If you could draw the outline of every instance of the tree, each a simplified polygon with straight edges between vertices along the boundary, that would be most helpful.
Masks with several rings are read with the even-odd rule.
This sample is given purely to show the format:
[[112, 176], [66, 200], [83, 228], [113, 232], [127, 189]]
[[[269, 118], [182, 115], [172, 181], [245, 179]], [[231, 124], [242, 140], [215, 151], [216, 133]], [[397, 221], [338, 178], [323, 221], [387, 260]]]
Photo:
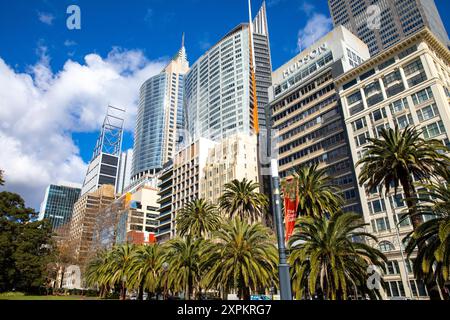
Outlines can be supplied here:
[[372, 190], [381, 186], [380, 192], [384, 189], [387, 195], [393, 186], [396, 195], [399, 185], [403, 188], [405, 195], [407, 205], [412, 215], [413, 228], [417, 228], [422, 221], [421, 216], [415, 214], [416, 201], [414, 197], [416, 191], [413, 182], [413, 177], [422, 181], [426, 181], [435, 174], [437, 167], [447, 168], [450, 160], [444, 153], [449, 150], [440, 141], [432, 139], [428, 140], [421, 138], [421, 132], [414, 127], [407, 127], [401, 131], [396, 125], [395, 128], [382, 129], [380, 132], [381, 139], [369, 138], [370, 144], [364, 147], [365, 154], [363, 158], [357, 162], [356, 166], [362, 165], [361, 171], [359, 175], [359, 180], [361, 184], [367, 183], [368, 190]]
[[161, 279], [164, 259], [163, 246], [157, 243], [153, 243], [149, 245], [140, 246], [134, 251], [127, 272], [129, 276], [129, 283], [131, 287], [139, 288], [139, 298], [143, 299], [143, 291], [146, 290], [149, 292], [149, 297], [157, 293], [161, 285]]
[[112, 273], [110, 261], [111, 255], [109, 251], [103, 250], [99, 250], [93, 259], [89, 261], [86, 267], [85, 276], [86, 284], [91, 287], [98, 286], [100, 290], [100, 297], [105, 298], [107, 293], [110, 289], [109, 280], [108, 276]]
[[202, 270], [200, 265], [206, 240], [193, 238], [193, 237], [189, 235], [184, 238], [175, 238], [168, 241], [167, 245], [165, 258], [169, 266], [167, 277], [167, 287], [171, 288], [175, 291], [183, 291], [185, 294], [185, 299], [190, 300], [194, 289], [195, 284], [198, 284], [202, 276]]
[[[340, 194], [340, 190], [332, 185], [331, 184], [331, 178], [326, 175], [326, 169], [318, 169], [318, 165], [316, 164], [311, 166], [302, 166], [293, 174], [293, 182], [294, 190], [298, 195], [299, 202], [298, 207], [298, 212], [302, 215], [320, 217], [326, 213], [331, 214], [338, 211], [343, 204], [343, 200]], [[288, 193], [291, 181], [283, 180], [283, 187]]]
[[[427, 191], [418, 194], [416, 201], [418, 203], [416, 215], [430, 216], [432, 218], [419, 226], [403, 240], [407, 242], [406, 251], [409, 257], [418, 248], [417, 255], [413, 265], [415, 277], [423, 280], [428, 284], [435, 282], [442, 288], [446, 281], [450, 280], [450, 186], [448, 183], [442, 184], [431, 183], [422, 185]], [[448, 293], [443, 296], [448, 299]]]
[[132, 244], [124, 244], [117, 246], [113, 247], [112, 251], [110, 251], [110, 257], [107, 258], [108, 263], [106, 264], [105, 268], [109, 269], [110, 274], [106, 276], [108, 279], [109, 285], [113, 287], [116, 285], [120, 285], [120, 296], [122, 300], [126, 300], [126, 294], [130, 276], [128, 272], [132, 258], [134, 254], [135, 248]]
[[360, 294], [367, 294], [374, 298], [374, 291], [368, 289], [366, 284], [367, 276], [367, 268], [372, 265], [384, 268], [385, 256], [378, 250], [362, 242], [351, 241], [353, 239], [376, 238], [372, 235], [360, 230], [366, 225], [358, 214], [337, 212], [330, 217], [324, 216], [320, 217], [304, 216], [298, 218], [293, 234], [289, 241], [290, 252], [289, 261], [291, 268], [292, 285], [296, 298], [300, 299], [308, 294], [312, 295], [316, 294], [330, 300], [347, 299], [351, 289], [358, 290]]
[[217, 229], [220, 224], [220, 216], [215, 206], [214, 206], [204, 199], [197, 199], [190, 202], [177, 213], [177, 231], [180, 236], [190, 235], [196, 238], [207, 236], [213, 231]]
[[250, 224], [235, 217], [231, 222], [223, 224], [221, 229], [214, 233], [214, 241], [210, 243], [205, 251], [205, 256], [203, 262], [204, 269], [208, 269], [202, 283], [208, 287], [222, 288], [226, 293], [233, 289], [238, 289], [239, 297], [249, 301], [251, 292], [262, 288], [267, 288], [276, 285], [277, 265], [277, 251], [274, 245], [274, 238], [269, 229], [260, 223]]
[[52, 252], [53, 243], [51, 226], [47, 220], [39, 221], [35, 221], [37, 214], [33, 209], [26, 207], [24, 201], [19, 195], [8, 192], [0, 192], [0, 291], [10, 290], [14, 288], [20, 290], [29, 291], [37, 289], [45, 284], [46, 280], [47, 266], [53, 259]]
[[231, 217], [238, 216], [243, 220], [247, 220], [254, 223], [259, 218], [264, 218], [267, 211], [268, 203], [267, 196], [259, 192], [259, 184], [248, 180], [245, 178], [241, 181], [236, 179], [226, 184], [225, 184], [223, 193], [219, 200], [220, 207], [227, 216]]

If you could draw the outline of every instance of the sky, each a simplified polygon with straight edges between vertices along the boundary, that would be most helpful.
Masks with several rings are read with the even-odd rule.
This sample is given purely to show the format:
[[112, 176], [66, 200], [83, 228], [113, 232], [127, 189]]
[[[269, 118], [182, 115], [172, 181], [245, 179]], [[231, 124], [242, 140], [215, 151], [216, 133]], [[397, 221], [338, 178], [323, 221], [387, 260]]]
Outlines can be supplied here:
[[[233, 27], [248, 20], [247, 0], [16, 0], [12, 1], [0, 0], [0, 169], [5, 170], [6, 185], [0, 189], [20, 193], [28, 206], [38, 209], [46, 188], [51, 183], [73, 182], [82, 183], [108, 104], [127, 109], [123, 149], [133, 148], [133, 131], [140, 85], [148, 78], [160, 72], [167, 62], [179, 50], [183, 31], [189, 63], [193, 63]], [[273, 70], [277, 68], [332, 29], [332, 25], [326, 0], [266, 0]], [[67, 9], [72, 4], [79, 6], [81, 13], [81, 30], [71, 30], [66, 27]], [[435, 0], [440, 13], [450, 12], [450, 0]], [[263, 0], [252, 0], [252, 10], [255, 15]], [[447, 30], [450, 30], [450, 22], [444, 20]]]

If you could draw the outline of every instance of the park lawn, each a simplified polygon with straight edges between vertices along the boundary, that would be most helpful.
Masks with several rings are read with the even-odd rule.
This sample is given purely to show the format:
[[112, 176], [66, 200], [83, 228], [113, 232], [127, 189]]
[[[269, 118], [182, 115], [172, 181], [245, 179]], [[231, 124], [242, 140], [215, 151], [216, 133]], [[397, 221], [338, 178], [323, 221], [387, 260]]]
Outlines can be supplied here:
[[40, 296], [34, 295], [12, 295], [4, 296], [0, 295], [0, 300], [98, 300], [98, 298], [96, 297], [76, 296], [77, 295], [69, 296], [56, 296], [50, 295], [46, 296], [44, 295]]

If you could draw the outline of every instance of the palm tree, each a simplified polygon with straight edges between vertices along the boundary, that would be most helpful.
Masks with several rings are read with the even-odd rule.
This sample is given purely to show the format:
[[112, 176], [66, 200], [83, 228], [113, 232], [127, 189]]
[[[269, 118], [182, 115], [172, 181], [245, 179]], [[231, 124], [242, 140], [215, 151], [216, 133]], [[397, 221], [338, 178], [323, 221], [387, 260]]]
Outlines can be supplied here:
[[153, 243], [148, 245], [140, 246], [133, 252], [130, 263], [126, 272], [129, 276], [129, 283], [131, 287], [139, 288], [139, 299], [142, 300], [144, 290], [147, 290], [150, 298], [160, 289], [160, 283], [162, 270], [162, 266], [164, 262], [163, 246], [157, 243]]
[[101, 298], [105, 297], [109, 289], [109, 282], [106, 275], [110, 274], [110, 270], [107, 270], [107, 266], [109, 265], [109, 260], [110, 256], [106, 250], [102, 250], [98, 251], [94, 259], [89, 262], [86, 268], [85, 275], [86, 284], [90, 287], [98, 286], [100, 290], [99, 294]]
[[[347, 299], [351, 289], [375, 297], [373, 290], [369, 290], [366, 285], [367, 275], [367, 268], [372, 265], [384, 268], [385, 256], [378, 250], [366, 244], [362, 241], [352, 241], [352, 239], [376, 238], [372, 235], [360, 230], [366, 225], [358, 214], [337, 212], [330, 217], [324, 216], [320, 217], [306, 216], [299, 217], [296, 222], [296, 226], [293, 234], [289, 241], [290, 253], [289, 260], [291, 267], [291, 274], [293, 285], [293, 291], [298, 300], [307, 294], [306, 290], [311, 294], [323, 295], [325, 298], [333, 300], [340, 299]], [[378, 290], [374, 293], [379, 295]]]
[[274, 238], [269, 229], [260, 223], [250, 224], [235, 217], [231, 222], [223, 225], [222, 228], [214, 233], [214, 241], [208, 245], [203, 262], [204, 269], [208, 269], [202, 283], [208, 288], [213, 287], [223, 289], [225, 293], [233, 289], [237, 289], [240, 297], [246, 300], [250, 300], [250, 291], [270, 287], [276, 284], [277, 267], [277, 251], [274, 245]]
[[401, 185], [405, 194], [405, 199], [408, 207], [412, 215], [412, 221], [414, 229], [418, 227], [422, 220], [420, 215], [414, 215], [416, 202], [414, 198], [415, 193], [415, 188], [413, 182], [413, 177], [422, 181], [426, 181], [435, 174], [437, 167], [447, 168], [450, 160], [444, 153], [449, 150], [438, 140], [426, 140], [420, 137], [421, 132], [414, 127], [406, 127], [403, 131], [396, 127], [380, 130], [381, 139], [369, 138], [370, 143], [364, 148], [365, 154], [363, 158], [357, 162], [356, 166], [363, 165], [359, 176], [359, 180], [361, 184], [367, 183], [368, 190], [372, 190], [380, 186], [385, 189], [385, 193], [388, 194], [392, 185], [397, 195], [397, 188]]
[[188, 234], [185, 238], [175, 238], [168, 241], [166, 250], [165, 259], [170, 266], [167, 276], [167, 287], [171, 288], [175, 291], [183, 291], [185, 294], [185, 298], [189, 300], [191, 298], [195, 284], [198, 284], [202, 276], [202, 271], [200, 264], [206, 240], [199, 238], [194, 238]]
[[113, 287], [119, 283], [121, 287], [120, 292], [120, 296], [123, 301], [126, 297], [127, 287], [129, 280], [129, 275], [128, 270], [134, 254], [135, 246], [128, 244], [124, 244], [119, 246], [116, 246], [109, 252], [110, 256], [106, 265], [105, 268], [109, 269], [111, 273], [107, 277], [109, 281], [109, 285]]
[[298, 193], [298, 197], [299, 201], [298, 210], [301, 215], [320, 217], [324, 214], [331, 214], [339, 210], [343, 203], [343, 199], [340, 195], [340, 190], [332, 185], [331, 184], [331, 178], [326, 175], [326, 169], [318, 169], [318, 165], [317, 164], [310, 166], [302, 166], [294, 173], [292, 182], [287, 180], [282, 181], [285, 192], [288, 192], [293, 181], [294, 192]]
[[[425, 215], [433, 217], [419, 226], [403, 240], [407, 242], [406, 251], [409, 257], [418, 248], [417, 255], [413, 267], [416, 278], [425, 280], [426, 284], [431, 284], [434, 280], [441, 288], [450, 278], [449, 274], [450, 272], [450, 187], [449, 183], [443, 184], [432, 183], [432, 184], [421, 185], [429, 191], [423, 193], [419, 193], [416, 199], [417, 204], [417, 215]], [[448, 293], [443, 296], [448, 299]]]
[[196, 238], [206, 236], [219, 227], [220, 223], [220, 216], [215, 206], [203, 199], [197, 199], [190, 202], [177, 213], [177, 231], [180, 236], [190, 235]]
[[268, 200], [267, 196], [259, 192], [259, 184], [248, 180], [245, 178], [241, 181], [236, 179], [226, 184], [225, 184], [223, 193], [219, 200], [220, 207], [227, 216], [232, 217], [236, 215], [240, 217], [243, 220], [247, 220], [254, 223], [259, 218], [265, 218], [266, 211], [268, 206]]

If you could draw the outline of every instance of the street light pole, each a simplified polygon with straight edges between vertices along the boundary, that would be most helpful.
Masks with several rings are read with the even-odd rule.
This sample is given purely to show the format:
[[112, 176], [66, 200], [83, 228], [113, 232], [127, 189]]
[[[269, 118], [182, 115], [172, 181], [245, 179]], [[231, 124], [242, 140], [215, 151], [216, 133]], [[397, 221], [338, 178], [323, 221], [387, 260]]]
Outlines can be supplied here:
[[397, 240], [401, 254], [403, 266], [404, 266], [404, 270], [406, 279], [410, 293], [410, 298], [413, 299], [414, 299], [412, 288], [409, 278], [409, 273], [407, 268], [406, 261], [403, 250], [402, 243], [400, 239], [399, 228], [399, 223], [401, 223], [401, 221], [399, 221], [399, 222], [395, 224], [396, 234]]
[[280, 286], [281, 300], [292, 300], [291, 285], [290, 279], [289, 264], [287, 263], [285, 242], [284, 231], [284, 227], [282, 219], [281, 210], [280, 183], [278, 172], [278, 161], [275, 159], [271, 159], [271, 166], [272, 188], [273, 211], [275, 222], [277, 236], [279, 257], [279, 263], [278, 267], [279, 271], [279, 278]]

